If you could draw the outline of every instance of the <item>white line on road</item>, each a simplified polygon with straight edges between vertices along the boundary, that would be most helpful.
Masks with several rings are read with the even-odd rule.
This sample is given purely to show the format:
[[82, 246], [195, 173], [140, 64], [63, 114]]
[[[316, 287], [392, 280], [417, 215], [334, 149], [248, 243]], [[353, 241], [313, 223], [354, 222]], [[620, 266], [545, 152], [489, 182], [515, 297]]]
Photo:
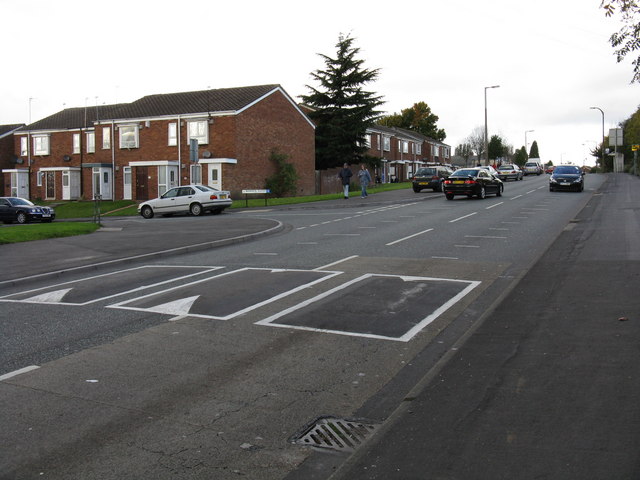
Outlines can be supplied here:
[[506, 239], [509, 237], [499, 236], [490, 236], [472, 235], [465, 235], [465, 238], [475, 238], [494, 239]]
[[35, 365], [30, 365], [32, 366], [25, 367], [21, 369], [10, 372], [1, 376], [0, 377], [0, 381], [4, 381], [9, 379], [15, 376], [40, 368], [39, 366]]
[[325, 270], [332, 267], [333, 266], [353, 259], [358, 258], [358, 255], [353, 255], [337, 261], [331, 263], [314, 269], [312, 269], [316, 271], [319, 270]]
[[486, 210], [488, 210], [500, 205], [504, 203], [505, 202], [500, 202], [495, 204], [494, 204], [490, 206], [486, 207]]
[[473, 213], [457, 218], [453, 220], [449, 221], [449, 223], [454, 223], [461, 220], [472, 216], [477, 214], [477, 212], [473, 212]]
[[397, 240], [386, 244], [386, 246], [390, 246], [401, 242], [417, 236], [431, 231], [434, 229], [432, 228], [425, 230], [406, 237]]

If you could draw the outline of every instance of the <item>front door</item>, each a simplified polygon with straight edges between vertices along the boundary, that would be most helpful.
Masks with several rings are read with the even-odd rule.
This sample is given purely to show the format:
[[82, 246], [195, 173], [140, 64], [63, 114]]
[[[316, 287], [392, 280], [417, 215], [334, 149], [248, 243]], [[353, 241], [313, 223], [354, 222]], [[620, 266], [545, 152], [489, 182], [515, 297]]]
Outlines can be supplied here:
[[123, 198], [126, 200], [132, 200], [132, 168], [125, 166], [123, 169], [123, 183], [124, 181]]
[[28, 199], [29, 195], [28, 181], [29, 179], [28, 172], [11, 172], [11, 191], [10, 196], [23, 198]]
[[148, 167], [144, 167], [138, 166], [136, 169], [136, 200], [148, 200], [149, 198], [148, 194], [149, 190], [148, 179]]
[[46, 171], [45, 174], [45, 191], [46, 199], [55, 199], [55, 171]]
[[208, 186], [222, 191], [222, 164], [208, 164]]

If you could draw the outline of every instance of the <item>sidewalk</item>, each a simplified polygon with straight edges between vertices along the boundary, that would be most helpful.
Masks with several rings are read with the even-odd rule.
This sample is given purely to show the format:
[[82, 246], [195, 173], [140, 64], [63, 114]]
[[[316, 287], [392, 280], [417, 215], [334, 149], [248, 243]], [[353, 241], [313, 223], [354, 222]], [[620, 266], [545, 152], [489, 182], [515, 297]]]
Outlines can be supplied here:
[[[640, 178], [622, 174], [612, 175], [585, 208], [494, 313], [488, 315], [471, 335], [412, 391], [369, 443], [365, 444], [332, 475], [330, 480], [387, 479], [578, 479], [627, 479], [640, 477], [640, 381], [640, 295]], [[303, 478], [294, 473], [287, 478]]]

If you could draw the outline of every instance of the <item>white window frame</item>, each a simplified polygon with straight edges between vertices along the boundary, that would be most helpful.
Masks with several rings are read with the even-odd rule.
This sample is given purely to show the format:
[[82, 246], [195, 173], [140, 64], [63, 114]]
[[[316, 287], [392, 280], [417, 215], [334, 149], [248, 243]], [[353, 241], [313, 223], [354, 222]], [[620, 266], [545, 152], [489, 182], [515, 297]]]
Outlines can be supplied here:
[[91, 132], [86, 132], [86, 152], [89, 153], [95, 153], [95, 131], [89, 131]]
[[208, 124], [207, 120], [196, 120], [188, 122], [188, 140], [194, 138], [198, 140], [198, 145], [205, 145], [209, 143], [209, 139]]
[[177, 141], [177, 122], [170, 122], [168, 125], [168, 146], [177, 146], [178, 142]]
[[391, 147], [391, 138], [388, 136], [383, 136], [383, 150], [386, 151], [390, 151]]
[[416, 143], [416, 153], [417, 155], [421, 155], [422, 153], [422, 144], [420, 143]]
[[107, 150], [111, 148], [111, 127], [106, 126], [108, 127], [103, 127], [102, 132], [102, 148]]
[[402, 153], [408, 153], [408, 143], [409, 142], [400, 140], [401, 148]]
[[72, 153], [75, 154], [79, 154], [81, 153], [80, 134], [81, 133], [74, 133], [72, 139]]
[[27, 156], [28, 154], [28, 137], [24, 136], [20, 138], [20, 155], [23, 156]]
[[33, 135], [33, 141], [34, 155], [38, 155], [42, 156], [50, 154], [50, 137], [47, 133], [47, 135]]
[[44, 174], [42, 171], [38, 171], [36, 177], [36, 186], [41, 187], [43, 184], [43, 178]]
[[[119, 126], [119, 145], [120, 149], [124, 149], [139, 148], [139, 125], [123, 125]], [[125, 135], [127, 135], [132, 133], [133, 139], [128, 141], [125, 140]]]

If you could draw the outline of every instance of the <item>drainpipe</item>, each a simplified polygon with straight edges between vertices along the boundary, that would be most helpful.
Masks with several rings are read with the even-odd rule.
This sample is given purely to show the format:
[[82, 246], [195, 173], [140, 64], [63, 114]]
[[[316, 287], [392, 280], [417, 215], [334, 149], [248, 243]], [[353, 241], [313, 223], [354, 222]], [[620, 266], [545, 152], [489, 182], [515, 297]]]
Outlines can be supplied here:
[[178, 152], [179, 172], [178, 170], [179, 180], [178, 185], [182, 185], [182, 176], [183, 176], [181, 171], [182, 169], [181, 150], [181, 118], [179, 115], [177, 118], [177, 142]]
[[[110, 143], [111, 147], [112, 167], [113, 178], [112, 185], [112, 197], [113, 201], [117, 200], [115, 195], [116, 169], [115, 159], [114, 138], [115, 137], [114, 132], [115, 132], [114, 128], [115, 124], [112, 119], [110, 130]], [[123, 177], [124, 179], [124, 172], [122, 172]]]

